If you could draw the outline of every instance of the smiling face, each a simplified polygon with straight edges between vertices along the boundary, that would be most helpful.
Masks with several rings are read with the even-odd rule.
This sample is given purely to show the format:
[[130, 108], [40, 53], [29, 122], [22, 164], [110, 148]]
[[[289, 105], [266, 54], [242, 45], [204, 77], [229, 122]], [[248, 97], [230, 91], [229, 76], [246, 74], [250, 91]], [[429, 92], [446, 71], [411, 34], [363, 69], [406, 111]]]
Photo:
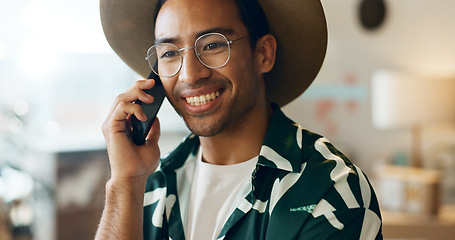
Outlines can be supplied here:
[[[197, 135], [207, 137], [216, 135], [224, 131], [236, 131], [253, 119], [250, 115], [255, 113], [255, 109], [265, 102], [265, 90], [261, 71], [258, 65], [257, 56], [247, 40], [238, 40], [231, 45], [231, 54], [229, 62], [223, 68], [213, 69], [207, 68], [197, 58], [193, 49], [182, 51], [183, 59], [182, 68], [178, 74], [170, 78], [162, 78], [163, 83], [166, 90], [168, 99], [178, 113], [182, 116], [190, 130]], [[218, 32], [226, 36], [228, 40], [234, 40], [248, 35], [248, 32], [242, 21], [235, 2], [231, 0], [168, 0], [161, 9], [156, 20], [155, 36], [158, 41], [170, 42], [181, 48], [192, 47], [198, 37], [209, 32]]]

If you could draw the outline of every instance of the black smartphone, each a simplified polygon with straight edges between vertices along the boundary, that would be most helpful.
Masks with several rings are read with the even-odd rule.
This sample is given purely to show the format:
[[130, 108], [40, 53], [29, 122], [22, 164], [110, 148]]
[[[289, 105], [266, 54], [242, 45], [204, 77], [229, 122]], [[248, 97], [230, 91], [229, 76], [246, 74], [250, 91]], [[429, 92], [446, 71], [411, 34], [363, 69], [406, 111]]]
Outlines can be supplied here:
[[154, 97], [154, 101], [150, 104], [146, 104], [139, 100], [136, 100], [135, 103], [141, 106], [143, 110], [147, 117], [147, 121], [141, 121], [137, 119], [133, 114], [132, 117], [132, 138], [133, 142], [137, 145], [142, 145], [145, 143], [146, 137], [153, 123], [165, 97], [165, 91], [162, 83], [159, 77], [152, 71], [151, 71], [147, 79], [155, 79], [155, 85], [150, 89], [145, 90], [146, 93]]

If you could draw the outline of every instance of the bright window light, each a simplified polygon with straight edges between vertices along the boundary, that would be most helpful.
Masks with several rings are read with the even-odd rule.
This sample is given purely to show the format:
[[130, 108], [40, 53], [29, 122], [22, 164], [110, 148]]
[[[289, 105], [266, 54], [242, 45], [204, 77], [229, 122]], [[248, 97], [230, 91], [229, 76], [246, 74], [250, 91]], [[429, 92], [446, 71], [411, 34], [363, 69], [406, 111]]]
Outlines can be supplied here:
[[3, 60], [7, 59], [8, 55], [7, 57], [8, 52], [7, 54], [7, 49], [5, 44], [0, 42], [0, 60]]
[[50, 72], [53, 68], [56, 62], [57, 55], [56, 50], [48, 40], [42, 37], [38, 37], [36, 38], [32, 38], [25, 42], [20, 51], [20, 61], [23, 68], [26, 73], [31, 76], [41, 76], [45, 75]]

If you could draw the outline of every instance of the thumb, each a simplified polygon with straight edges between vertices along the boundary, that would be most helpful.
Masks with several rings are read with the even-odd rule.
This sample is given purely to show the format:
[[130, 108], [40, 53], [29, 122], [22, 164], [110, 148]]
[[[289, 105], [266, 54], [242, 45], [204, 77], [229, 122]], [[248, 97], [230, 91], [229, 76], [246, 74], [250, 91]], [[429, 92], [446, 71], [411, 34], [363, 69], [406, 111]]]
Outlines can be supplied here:
[[152, 143], [158, 143], [158, 141], [160, 137], [161, 132], [160, 129], [160, 125], [158, 117], [157, 116], [148, 134], [146, 140]]

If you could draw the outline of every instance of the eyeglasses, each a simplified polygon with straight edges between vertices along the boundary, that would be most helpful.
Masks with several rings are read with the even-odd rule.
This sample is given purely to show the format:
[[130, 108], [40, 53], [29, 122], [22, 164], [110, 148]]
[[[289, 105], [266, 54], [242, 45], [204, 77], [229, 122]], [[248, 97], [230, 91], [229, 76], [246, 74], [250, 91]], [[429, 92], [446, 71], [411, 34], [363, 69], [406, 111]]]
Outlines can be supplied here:
[[182, 48], [180, 49], [175, 45], [171, 43], [160, 43], [149, 48], [148, 50], [146, 59], [154, 73], [161, 77], [167, 78], [175, 76], [181, 69], [183, 62], [183, 58], [182, 51], [192, 49], [194, 49], [196, 55], [199, 61], [206, 67], [214, 69], [220, 68], [226, 65], [230, 58], [230, 45], [236, 41], [249, 37], [246, 36], [230, 41], [222, 34], [218, 33], [208, 33], [197, 38], [193, 47]]

